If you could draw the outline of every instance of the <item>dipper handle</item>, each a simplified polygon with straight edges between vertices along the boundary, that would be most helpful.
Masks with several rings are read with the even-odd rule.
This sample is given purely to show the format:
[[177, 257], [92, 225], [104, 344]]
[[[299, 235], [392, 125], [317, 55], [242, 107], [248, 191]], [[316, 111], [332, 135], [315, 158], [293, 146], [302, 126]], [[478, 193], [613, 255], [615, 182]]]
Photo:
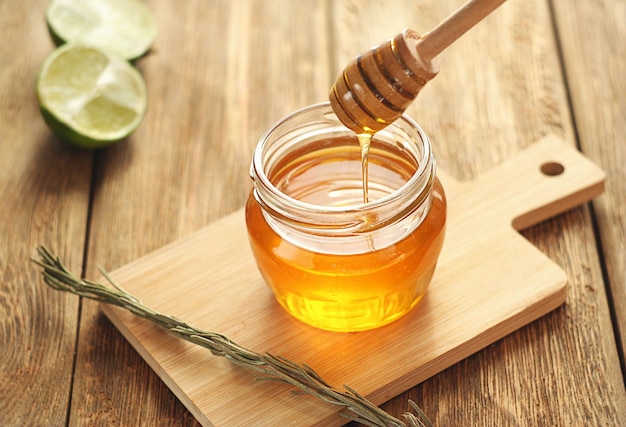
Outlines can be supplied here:
[[417, 51], [423, 61], [428, 61], [434, 58], [456, 40], [488, 15], [507, 0], [470, 0], [430, 31], [422, 36], [421, 40], [417, 45]]

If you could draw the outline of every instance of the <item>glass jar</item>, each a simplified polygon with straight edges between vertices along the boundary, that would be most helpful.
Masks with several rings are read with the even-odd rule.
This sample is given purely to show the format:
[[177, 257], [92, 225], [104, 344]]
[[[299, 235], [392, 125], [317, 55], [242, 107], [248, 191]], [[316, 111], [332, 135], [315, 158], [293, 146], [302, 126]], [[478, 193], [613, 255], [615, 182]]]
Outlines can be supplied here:
[[444, 239], [446, 219], [446, 201], [444, 191], [435, 174], [435, 162], [428, 137], [414, 121], [404, 116], [373, 136], [369, 153], [369, 201], [363, 202], [362, 158], [357, 136], [340, 123], [327, 102], [300, 109], [282, 119], [263, 135], [254, 151], [250, 172], [254, 185], [246, 205], [246, 222], [251, 248], [262, 276], [280, 304], [295, 317], [312, 326], [333, 331], [358, 331], [376, 328], [394, 321], [411, 310], [423, 296], [434, 272]]

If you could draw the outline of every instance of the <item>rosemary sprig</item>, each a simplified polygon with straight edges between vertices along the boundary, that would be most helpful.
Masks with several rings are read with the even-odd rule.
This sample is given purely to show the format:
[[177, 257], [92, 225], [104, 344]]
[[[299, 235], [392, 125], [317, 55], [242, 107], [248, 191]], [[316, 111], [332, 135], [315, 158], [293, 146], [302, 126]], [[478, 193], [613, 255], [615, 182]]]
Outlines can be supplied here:
[[258, 379], [277, 381], [290, 384], [301, 392], [312, 395], [332, 405], [343, 407], [341, 415], [349, 419], [371, 427], [432, 427], [431, 423], [422, 411], [413, 401], [409, 401], [410, 410], [402, 415], [404, 421], [394, 417], [381, 409], [351, 388], [344, 385], [345, 390], [337, 390], [330, 385], [308, 365], [298, 364], [280, 356], [269, 354], [260, 354], [242, 347], [221, 334], [198, 329], [177, 318], [154, 311], [142, 304], [140, 300], [119, 287], [103, 269], [99, 270], [111, 286], [80, 278], [69, 271], [57, 256], [42, 245], [37, 250], [39, 258], [32, 261], [44, 268], [42, 274], [45, 282], [54, 289], [69, 292], [89, 299], [121, 307], [160, 326], [180, 338], [208, 349], [213, 355], [224, 357], [234, 363], [254, 370], [262, 374]]

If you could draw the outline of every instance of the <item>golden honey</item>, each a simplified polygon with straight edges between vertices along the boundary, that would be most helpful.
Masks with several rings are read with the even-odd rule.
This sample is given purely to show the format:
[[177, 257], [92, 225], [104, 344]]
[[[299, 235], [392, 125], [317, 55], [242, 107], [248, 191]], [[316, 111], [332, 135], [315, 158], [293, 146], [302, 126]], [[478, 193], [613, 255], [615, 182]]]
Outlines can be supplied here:
[[367, 203], [364, 199], [362, 152], [356, 135], [341, 125], [327, 103], [303, 109], [285, 118], [263, 136], [254, 154], [251, 169], [254, 186], [246, 206], [246, 218], [250, 244], [260, 272], [280, 304], [295, 317], [312, 326], [332, 331], [357, 331], [375, 328], [394, 321], [412, 309], [423, 296], [434, 272], [443, 243], [446, 220], [446, 202], [443, 188], [435, 176], [435, 163], [428, 140], [416, 124], [404, 117], [373, 137], [367, 156]]

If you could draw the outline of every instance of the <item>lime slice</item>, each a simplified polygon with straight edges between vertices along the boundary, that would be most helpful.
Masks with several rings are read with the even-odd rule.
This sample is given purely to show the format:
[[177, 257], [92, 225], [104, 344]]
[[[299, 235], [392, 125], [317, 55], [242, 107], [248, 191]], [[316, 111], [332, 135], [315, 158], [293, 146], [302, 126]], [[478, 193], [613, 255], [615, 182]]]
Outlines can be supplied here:
[[69, 43], [55, 50], [44, 62], [37, 81], [37, 93], [42, 114], [46, 122], [55, 134], [68, 143], [85, 148], [96, 148], [108, 145], [125, 138], [136, 129], [144, 117], [147, 105], [147, 96], [145, 84], [139, 72], [130, 64], [117, 56], [90, 46], [71, 44]]
[[57, 45], [72, 42], [90, 45], [116, 54], [128, 60], [136, 59], [148, 51], [156, 36], [156, 26], [151, 13], [147, 6], [138, 0], [52, 0], [46, 11], [46, 20], [51, 36]]

